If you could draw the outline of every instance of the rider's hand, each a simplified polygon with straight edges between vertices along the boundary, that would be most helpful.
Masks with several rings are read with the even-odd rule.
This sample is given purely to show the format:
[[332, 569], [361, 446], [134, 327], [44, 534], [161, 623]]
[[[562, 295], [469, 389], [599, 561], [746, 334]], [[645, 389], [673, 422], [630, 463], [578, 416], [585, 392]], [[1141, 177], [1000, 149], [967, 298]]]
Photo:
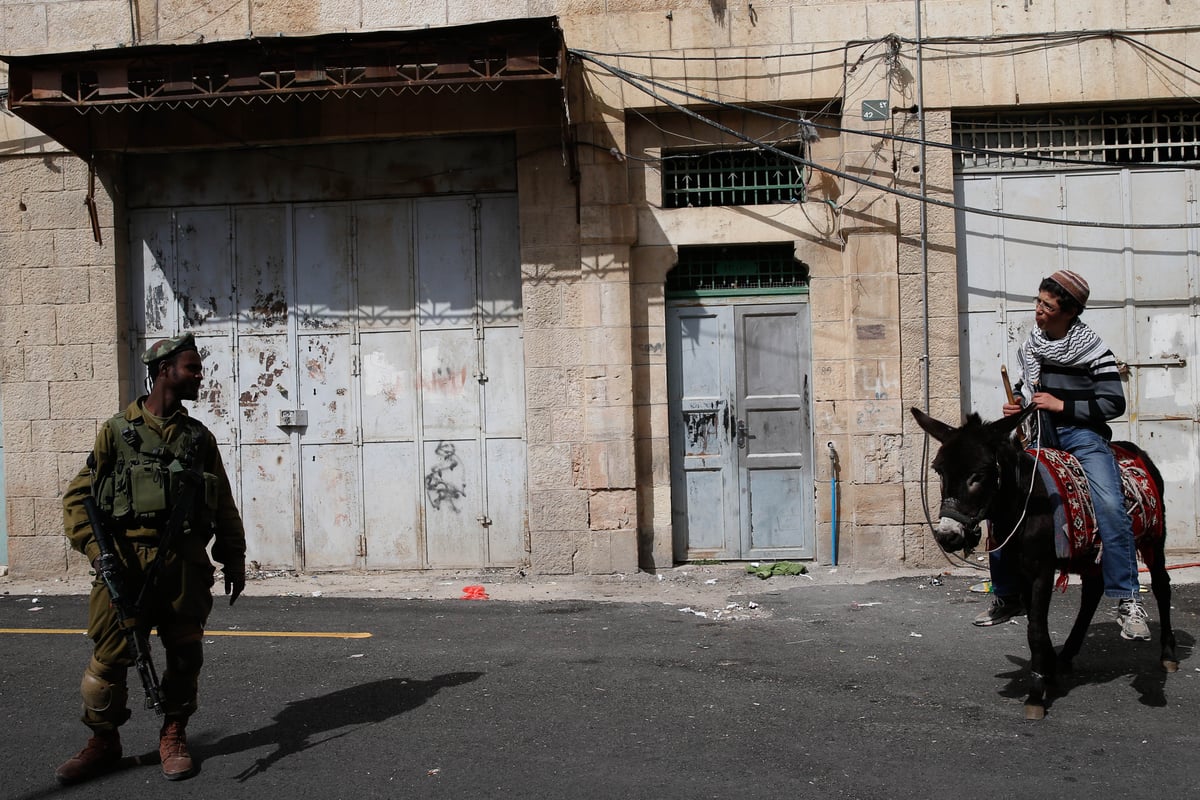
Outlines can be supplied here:
[[1063, 400], [1051, 394], [1044, 392], [1038, 392], [1033, 395], [1032, 400], [1033, 404], [1040, 409], [1054, 413], [1059, 413], [1063, 411], [1065, 406]]
[[1008, 417], [1020, 413], [1022, 410], [1022, 405], [1015, 403], [1005, 403], [1002, 408], [1003, 416]]

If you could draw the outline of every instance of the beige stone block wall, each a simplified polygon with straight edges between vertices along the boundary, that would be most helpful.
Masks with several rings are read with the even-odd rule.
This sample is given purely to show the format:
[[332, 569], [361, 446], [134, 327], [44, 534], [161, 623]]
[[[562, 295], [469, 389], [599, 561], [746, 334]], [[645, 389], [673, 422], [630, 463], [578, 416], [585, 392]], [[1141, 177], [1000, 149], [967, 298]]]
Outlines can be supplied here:
[[[841, 524], [839, 538], [839, 563], [844, 564], [869, 565], [893, 565], [903, 562], [905, 554], [902, 532], [897, 530], [895, 526], [871, 526], [863, 524]], [[852, 505], [854, 501], [854, 493], [846, 495], [846, 502]]]
[[999, 4], [986, 0], [946, 0], [942, 2], [924, 2], [922, 9], [922, 33], [925, 38], [952, 37], [965, 35], [986, 36], [995, 33], [995, 16], [997, 10], [1008, 11], [1008, 3]]
[[[532, 569], [546, 573], [603, 572], [636, 568], [638, 515], [634, 437], [633, 331], [630, 301], [629, 245], [636, 236], [636, 223], [623, 188], [626, 172], [610, 155], [581, 157], [578, 193], [559, 154], [557, 131], [523, 133], [518, 138], [518, 152], [530, 153], [518, 163], [525, 319], [530, 544]], [[624, 138], [620, 125], [609, 127], [595, 119], [585, 131], [591, 142]]]
[[140, 25], [139, 29], [144, 42], [176, 43], [193, 43], [202, 35], [208, 41], [242, 38], [253, 29], [251, 18], [253, 4], [249, 2], [232, 4], [198, 3], [191, 0], [159, 0], [154, 4], [138, 4]]
[[992, 9], [992, 23], [994, 33], [998, 35], [1035, 33], [1055, 30], [1055, 2], [1047, 2], [1023, 3], [1007, 3], [995, 4]]
[[88, 49], [92, 47], [109, 48], [125, 45], [131, 42], [130, 5], [124, 0], [74, 0], [69, 3], [48, 3], [44, 5], [46, 20], [46, 48], [51, 51]]
[[[953, 211], [933, 206], [926, 206], [926, 236], [920, 235], [920, 209], [918, 203], [901, 201], [898, 268], [901, 302], [901, 366], [905, 400], [901, 424], [905, 452], [899, 456], [907, 469], [895, 478], [906, 485], [905, 506], [913, 503], [908, 495], [928, 473], [928, 465], [917, 456], [925, 450], [924, 434], [913, 426], [908, 406], [942, 410], [953, 407], [950, 418], [956, 418], [960, 394], [958, 354], [957, 277]], [[952, 154], [947, 149], [928, 147], [925, 154], [926, 192], [944, 202], [953, 202]], [[941, 563], [940, 551], [929, 549], [919, 526], [903, 536], [905, 560], [915, 565], [933, 567]], [[926, 135], [931, 141], [950, 142], [949, 114], [929, 111], [926, 116]], [[909, 152], [904, 164], [917, 163], [917, 153]], [[919, 189], [919, 182], [914, 178], [909, 190]]]
[[[631, 321], [634, 374], [635, 428], [637, 453], [635, 466], [639, 516], [639, 561], [643, 567], [651, 569], [669, 567], [673, 564], [670, 498], [670, 457], [667, 400], [664, 281], [676, 258], [673, 246], [631, 247]], [[646, 230], [644, 225], [640, 230], [644, 237]]]
[[843, 2], [831, 2], [818, 4], [794, 3], [792, 9], [792, 34], [800, 41], [810, 41], [842, 43], [866, 38], [867, 20], [867, 4], [860, 2], [847, 3]]
[[[929, 563], [916, 526], [906, 524], [908, 487], [920, 466], [910, 464], [909, 453], [918, 437], [908, 434], [908, 407], [925, 403], [925, 369], [938, 355], [955, 364], [953, 373], [936, 372], [939, 391], [957, 398], [957, 326], [930, 325], [927, 353], [925, 311], [956, 322], [957, 304], [952, 212], [929, 206], [922, 215], [920, 203], [846, 180], [838, 229], [844, 243], [841, 275], [814, 279], [813, 296], [843, 294], [845, 310], [840, 319], [834, 311], [814, 317], [815, 417], [817, 441], [832, 437], [840, 457], [839, 560], [844, 563]], [[843, 124], [846, 128], [919, 138], [923, 132], [916, 115], [901, 110], [919, 102], [916, 59], [902, 49], [893, 59], [868, 52], [847, 77]], [[953, 201], [953, 165], [948, 150], [925, 148], [924, 158], [917, 144], [851, 133], [842, 136], [844, 172], [883, 187], [893, 186], [914, 196], [924, 191], [945, 201]], [[1002, 70], [985, 72], [979, 57], [929, 60], [920, 66], [927, 82], [931, 75], [943, 88], [926, 88], [925, 136], [936, 141], [949, 141], [949, 117], [928, 112], [929, 95], [953, 103], [957, 93], [979, 96], [986, 78], [1002, 92], [1012, 90]], [[912, 22], [910, 12], [891, 3], [868, 10], [879, 30]], [[895, 111], [882, 123], [863, 122], [859, 115], [861, 100], [886, 98]], [[977, 2], [957, 5], [967, 24], [986, 25], [985, 7]], [[821, 503], [821, 523], [830, 520], [827, 503]]]
[[901, 34], [916, 30], [916, 12], [915, 3], [903, 2], [885, 2], [866, 3], [866, 35], [858, 38], [872, 38], [885, 37], [892, 34]]
[[11, 565], [14, 576], [64, 575], [70, 564], [61, 526], [60, 492], [83, 464], [101, 420], [119, 408], [116, 356], [119, 334], [113, 265], [115, 257], [112, 203], [104, 181], [97, 181], [97, 205], [108, 212], [100, 217], [102, 244], [94, 240], [85, 204], [87, 172], [72, 155], [0, 158], [0, 205], [12, 210], [0, 224], [0, 281], [6, 289], [0, 296], [0, 356], [5, 367], [0, 383], [4, 417], [5, 486], [9, 553], [0, 560]]
[[[635, 121], [662, 103], [597, 68], [573, 68], [568, 81], [580, 168], [576, 187], [562, 164], [559, 130], [520, 135], [521, 254], [524, 288], [531, 553], [534, 568], [546, 572], [599, 571], [671, 564], [670, 497], [663, 280], [679, 244], [790, 240], [811, 270], [814, 432], [817, 442], [834, 441], [842, 460], [842, 560], [864, 563], [940, 558], [921, 534], [912, 499], [926, 468], [907, 408], [927, 402], [935, 416], [958, 415], [957, 294], [953, 211], [927, 206], [923, 249], [920, 203], [818, 171], [806, 205], [670, 213], [658, 208], [656, 176], [640, 161], [615, 158], [610, 149], [640, 157], [684, 140], [738, 141], [676, 114], [662, 129]], [[915, 34], [914, 4], [903, 0], [801, 0], [737, 5], [685, 0], [667, 6], [647, 0], [422, 0], [400, 4], [374, 0], [204, 2], [139, 4], [141, 41], [188, 43], [263, 35], [438, 26], [529, 16], [558, 15], [569, 47], [632, 54], [607, 57], [613, 64], [728, 101], [819, 107], [840, 97], [844, 134], [826, 130], [811, 152], [816, 163], [883, 186], [920, 191], [917, 147], [852, 131], [919, 136], [915, 115], [901, 111], [877, 124], [860, 120], [860, 101], [880, 98], [901, 109], [917, 103], [917, 72], [923, 76], [927, 137], [948, 143], [950, 109], [1185, 99], [1200, 91], [1200, 80], [1123, 41], [1102, 36], [1029, 48], [998, 40], [928, 47], [919, 70], [910, 42], [893, 54], [881, 36]], [[104, 243], [94, 243], [83, 202], [87, 172], [48, 138], [9, 116], [0, 115], [0, 199], [11, 212], [0, 218], [0, 380], [4, 400], [6, 456], [10, 458], [8, 506], [10, 547], [24, 565], [62, 564], [62, 538], [41, 528], [84, 444], [71, 444], [116, 403], [123, 303], [111, 193], [98, 194]], [[1196, 23], [1190, 4], [1046, 0], [1028, 4], [965, 0], [926, 0], [921, 9], [925, 37], [1138, 29], [1135, 40], [1196, 64], [1200, 33], [1157, 29]], [[0, 2], [0, 42], [9, 54], [108, 47], [130, 42], [129, 5], [121, 0], [74, 0], [58, 3]], [[923, 171], [931, 195], [952, 200], [953, 166], [948, 150], [928, 148]], [[715, 111], [713, 116], [751, 136], [766, 136], [778, 123]], [[820, 548], [828, 546], [829, 501], [819, 499]], [[818, 481], [828, 481], [828, 458], [816, 458]], [[895, 486], [902, 489], [902, 518], [892, 514]], [[693, 56], [696, 60], [645, 59], [631, 55]]]

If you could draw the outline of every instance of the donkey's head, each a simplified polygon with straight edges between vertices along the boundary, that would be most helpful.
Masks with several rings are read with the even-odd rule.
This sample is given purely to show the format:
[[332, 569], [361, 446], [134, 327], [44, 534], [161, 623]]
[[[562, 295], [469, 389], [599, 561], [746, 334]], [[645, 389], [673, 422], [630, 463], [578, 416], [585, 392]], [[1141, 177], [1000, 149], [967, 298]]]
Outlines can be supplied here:
[[940, 547], [947, 552], [962, 550], [967, 555], [977, 546], [981, 538], [980, 524], [990, 513], [1002, 481], [1002, 463], [1006, 452], [1013, 452], [1011, 434], [1034, 408], [1030, 406], [1022, 413], [984, 424], [978, 414], [971, 413], [962, 427], [954, 428], [913, 407], [911, 411], [920, 426], [941, 445], [931, 465], [941, 480], [940, 518], [934, 529], [934, 535]]

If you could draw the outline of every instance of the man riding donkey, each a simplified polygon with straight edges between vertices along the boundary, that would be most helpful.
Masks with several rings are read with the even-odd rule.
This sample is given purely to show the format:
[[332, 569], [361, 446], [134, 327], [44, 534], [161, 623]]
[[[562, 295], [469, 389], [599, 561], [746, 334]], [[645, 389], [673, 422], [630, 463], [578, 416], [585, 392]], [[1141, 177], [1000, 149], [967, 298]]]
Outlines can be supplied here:
[[[213, 558], [222, 563], [231, 606], [244, 588], [245, 534], [214, 436], [203, 424], [189, 416], [181, 401], [198, 399], [203, 374], [202, 360], [191, 333], [154, 343], [142, 356], [153, 388], [101, 426], [87, 464], [70, 483], [63, 500], [65, 531], [73, 547], [85, 555], [98, 573], [90, 596], [88, 633], [94, 642], [93, 654], [82, 678], [83, 722], [93, 733], [84, 749], [57, 768], [56, 777], [64, 785], [89, 780], [121, 764], [120, 726], [129, 719], [127, 673], [136, 660], [150, 704], [164, 716], [159, 745], [162, 773], [169, 780], [185, 779], [196, 772], [185, 736], [185, 725], [197, 706], [197, 681], [203, 663], [202, 638], [213, 600], [214, 567], [205, 548], [214, 537]], [[147, 678], [143, 662], [149, 661], [147, 635], [155, 625], [166, 654], [166, 665], [160, 691], [151, 661]], [[131, 610], [117, 594], [139, 596]]]
[[[1003, 404], [1003, 415], [1013, 416], [1030, 404], [1038, 408], [1037, 418], [1041, 428], [1037, 444], [1042, 447], [1057, 447], [1076, 456], [1088, 480], [1101, 546], [1101, 568], [1104, 596], [1118, 600], [1118, 618], [1123, 639], [1150, 640], [1147, 612], [1140, 601], [1134, 532], [1126, 510], [1118, 465], [1109, 444], [1113, 434], [1107, 423], [1125, 412], [1126, 402], [1116, 358], [1100, 337], [1080, 319], [1091, 293], [1087, 281], [1075, 271], [1058, 270], [1040, 283], [1035, 308], [1036, 327], [1017, 351], [1023, 373], [1020, 401]], [[992, 605], [973, 620], [976, 626], [993, 626], [1025, 613], [1017, 571], [998, 549], [991, 553], [991, 572], [994, 595]]]

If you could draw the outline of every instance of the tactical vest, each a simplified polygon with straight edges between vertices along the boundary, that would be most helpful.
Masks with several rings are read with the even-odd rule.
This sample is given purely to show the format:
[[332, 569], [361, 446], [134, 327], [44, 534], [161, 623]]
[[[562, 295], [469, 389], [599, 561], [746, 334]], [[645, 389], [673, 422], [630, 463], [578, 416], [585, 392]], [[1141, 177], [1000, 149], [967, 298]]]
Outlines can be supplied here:
[[106, 421], [117, 447], [111, 472], [98, 476], [94, 490], [98, 506], [115, 520], [144, 527], [154, 527], [165, 523], [169, 517], [173, 501], [180, 496], [181, 481], [185, 479], [184, 471], [192, 471], [203, 482], [197, 483], [193, 510], [188, 514], [189, 528], [205, 530], [211, 523], [217, 503], [217, 476], [201, 471], [205, 432], [203, 426], [190, 420], [184, 423], [184, 432], [170, 446], [140, 418], [132, 421], [119, 414]]

